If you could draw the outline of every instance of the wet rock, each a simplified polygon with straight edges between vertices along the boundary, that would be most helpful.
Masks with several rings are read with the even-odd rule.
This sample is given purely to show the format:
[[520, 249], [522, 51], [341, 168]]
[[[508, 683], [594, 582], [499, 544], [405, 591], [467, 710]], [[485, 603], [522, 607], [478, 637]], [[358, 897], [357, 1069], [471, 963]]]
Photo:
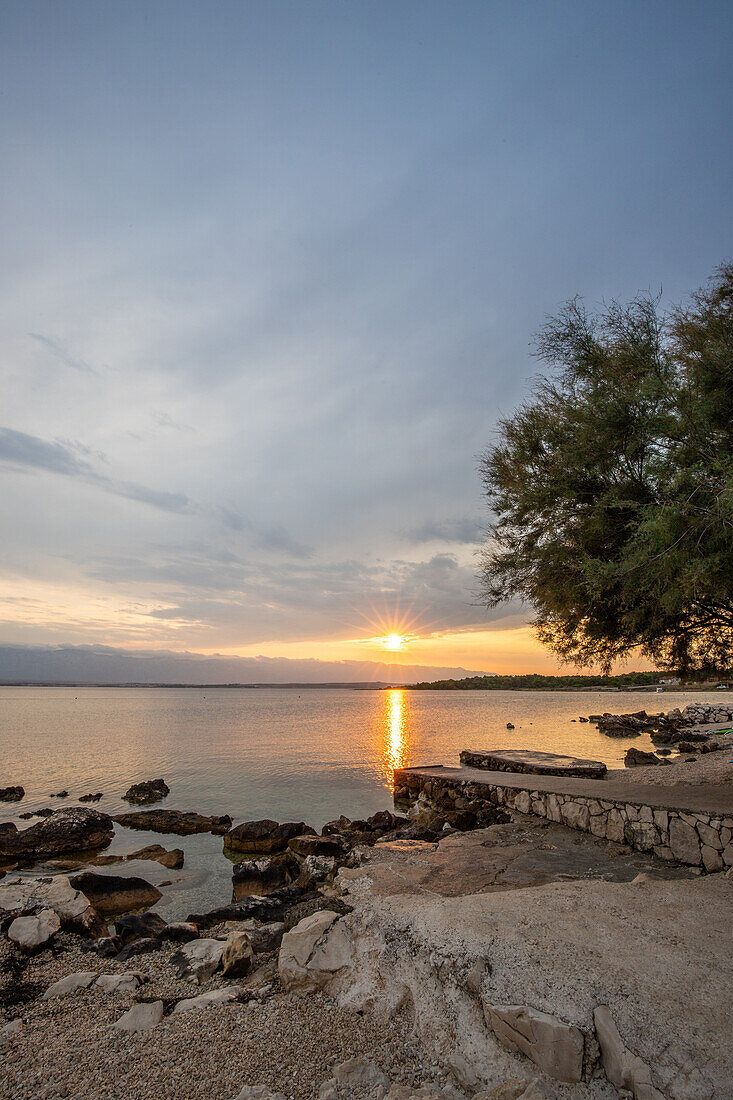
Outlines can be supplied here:
[[166, 797], [170, 793], [169, 789], [163, 778], [136, 783], [131, 786], [121, 798], [131, 804], [144, 805], [160, 801]]
[[221, 941], [201, 938], [185, 944], [171, 957], [170, 962], [176, 969], [179, 977], [195, 981], [201, 984], [213, 975], [220, 966], [223, 953], [224, 945]]
[[581, 1081], [583, 1069], [584, 1039], [581, 1030], [533, 1007], [524, 1005], [492, 1005], [484, 1002], [484, 1011], [487, 1024], [494, 1032], [499, 1041], [510, 1050], [523, 1053], [549, 1075], [565, 1082], [573, 1083]]
[[604, 1069], [609, 1080], [617, 1089], [623, 1089], [632, 1093], [636, 1100], [663, 1100], [663, 1094], [653, 1086], [649, 1067], [637, 1056], [627, 1049], [620, 1035], [607, 1006], [598, 1006], [594, 1012], [594, 1021]]
[[266, 893], [291, 882], [299, 870], [298, 862], [295, 858], [263, 856], [257, 859], [243, 861], [234, 866], [232, 876], [234, 891], [233, 901], [237, 901], [248, 895]]
[[117, 1029], [127, 1032], [136, 1032], [152, 1030], [162, 1019], [164, 1007], [162, 1001], [135, 1004], [118, 1020], [112, 1026]]
[[51, 817], [56, 811], [49, 807], [44, 807], [34, 811], [28, 811], [20, 814], [19, 817], [24, 820], [28, 820], [34, 817], [43, 817], [41, 818]]
[[179, 1015], [183, 1013], [222, 1004], [235, 1004], [241, 990], [236, 986], [231, 986], [204, 993], [192, 998], [185, 998], [177, 1002], [172, 1011], [172, 1015]]
[[152, 844], [127, 855], [126, 860], [149, 860], [157, 862], [169, 869], [179, 869], [183, 867], [184, 863], [184, 851], [181, 849], [166, 850], [163, 846], [156, 844]]
[[64, 789], [58, 792], [52, 792], [49, 797], [54, 797], [62, 799], [67, 798], [69, 794], [68, 790]]
[[79, 851], [107, 847], [114, 834], [113, 820], [109, 816], [91, 808], [73, 806], [63, 809], [27, 828], [20, 831], [12, 824], [0, 832], [0, 855], [17, 856], [28, 858], [45, 858], [72, 851]]
[[103, 915], [113, 915], [137, 909], [143, 909], [155, 904], [162, 896], [161, 891], [142, 878], [100, 874], [88, 871], [70, 878], [72, 886], [83, 892], [97, 911]]
[[56, 913], [52, 910], [46, 909], [36, 915], [19, 917], [12, 921], [8, 930], [8, 937], [20, 947], [25, 952], [33, 952], [46, 946], [60, 929], [61, 923]]
[[189, 914], [187, 920], [196, 924], [200, 928], [209, 928], [213, 925], [228, 921], [253, 919], [265, 921], [279, 920], [298, 903], [315, 898], [316, 893], [292, 884], [277, 889], [267, 896], [258, 896], [248, 897], [236, 903], [214, 909], [205, 913]]
[[168, 926], [163, 918], [155, 912], [147, 912], [139, 914], [129, 914], [119, 917], [115, 922], [115, 930], [123, 944], [142, 937], [159, 937], [165, 932]]
[[118, 815], [113, 819], [123, 827], [185, 836], [200, 833], [210, 832], [216, 835], [225, 834], [231, 827], [231, 819], [228, 815], [207, 817], [194, 812], [161, 809], [136, 811]]
[[650, 753], [631, 747], [626, 752], [624, 759], [624, 763], [626, 767], [654, 765], [660, 765], [661, 761], [654, 753]]
[[78, 991], [89, 988], [93, 983], [97, 977], [97, 971], [79, 972], [71, 974], [55, 982], [47, 988], [42, 997], [43, 1000], [49, 1000], [59, 998]]
[[343, 836], [336, 833], [321, 836], [314, 834], [306, 834], [293, 837], [288, 844], [289, 849], [297, 855], [302, 857], [313, 856], [327, 856], [338, 857], [348, 850], [350, 846]]
[[97, 802], [101, 800], [103, 796], [103, 792], [98, 792], [94, 793], [90, 793], [83, 795], [79, 797], [79, 801], [86, 803]]
[[124, 962], [136, 956], [143, 954], [156, 952], [160, 950], [162, 945], [160, 939], [155, 937], [143, 937], [132, 941], [123, 947], [119, 952], [117, 956], [117, 961]]
[[307, 886], [322, 882], [333, 875], [338, 865], [336, 859], [330, 856], [309, 855], [303, 861], [298, 880], [298, 885]]
[[513, 730], [515, 729], [515, 725], [510, 722], [509, 721], [506, 725], [506, 729], [509, 730]]
[[21, 786], [18, 785], [0, 788], [0, 801], [5, 802], [16, 802], [22, 800], [25, 794], [25, 789]]
[[234, 851], [271, 853], [283, 851], [287, 848], [290, 840], [297, 836], [316, 832], [303, 822], [290, 822], [278, 823], [270, 818], [244, 822], [230, 830], [224, 837], [224, 849]]
[[249, 973], [254, 963], [254, 951], [247, 932], [232, 932], [225, 942], [221, 958], [222, 969], [225, 975], [231, 977], [241, 977]]
[[321, 910], [303, 919], [289, 932], [283, 936], [278, 959], [278, 970], [283, 987], [287, 990], [299, 989], [308, 991], [323, 988], [340, 971], [350, 964], [352, 956], [352, 947], [349, 935], [337, 914], [331, 911]]

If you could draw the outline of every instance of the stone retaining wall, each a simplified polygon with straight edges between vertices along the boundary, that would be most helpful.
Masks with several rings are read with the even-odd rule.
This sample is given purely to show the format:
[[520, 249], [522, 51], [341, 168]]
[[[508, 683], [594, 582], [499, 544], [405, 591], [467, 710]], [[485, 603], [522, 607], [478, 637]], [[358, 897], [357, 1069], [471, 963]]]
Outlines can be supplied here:
[[464, 809], [470, 801], [482, 800], [520, 812], [545, 818], [614, 842], [625, 843], [637, 850], [654, 852], [659, 858], [700, 867], [702, 871], [715, 872], [733, 866], [733, 818], [704, 813], [652, 808], [646, 804], [524, 789], [491, 783], [475, 783], [452, 774], [439, 778], [403, 770], [395, 773], [395, 801], [414, 801], [421, 798], [441, 809]]

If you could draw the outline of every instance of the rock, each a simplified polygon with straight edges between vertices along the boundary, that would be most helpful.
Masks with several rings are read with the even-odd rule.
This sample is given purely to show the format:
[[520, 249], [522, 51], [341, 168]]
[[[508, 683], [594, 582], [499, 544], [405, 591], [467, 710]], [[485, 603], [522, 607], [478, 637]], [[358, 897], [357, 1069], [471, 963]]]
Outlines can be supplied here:
[[394, 1084], [386, 1094], [385, 1100], [447, 1100], [447, 1095], [445, 1091], [428, 1086], [420, 1088], [414, 1088], [399, 1084]]
[[235, 1100], [286, 1100], [285, 1096], [280, 1093], [274, 1093], [266, 1085], [257, 1085], [253, 1086], [245, 1086], [240, 1092]]
[[625, 1046], [607, 1006], [598, 1006], [594, 1012], [594, 1021], [604, 1069], [609, 1080], [617, 1089], [623, 1089], [632, 1092], [636, 1100], [663, 1100], [663, 1094], [653, 1086], [649, 1067], [637, 1056], [631, 1053]]
[[83, 989], [88, 989], [93, 983], [97, 977], [97, 971], [79, 972], [71, 974], [55, 982], [49, 986], [41, 998], [47, 1000], [58, 998]]
[[233, 885], [233, 901], [238, 901], [248, 895], [266, 893], [291, 882], [298, 869], [298, 862], [295, 858], [264, 856], [257, 859], [243, 861], [234, 866], [232, 875]]
[[569, 802], [565, 802], [561, 807], [561, 815], [563, 823], [572, 828], [578, 829], [584, 832], [588, 830], [590, 821], [590, 813], [588, 805], [583, 803]]
[[162, 845], [152, 844], [127, 855], [126, 860], [149, 860], [157, 862], [169, 869], [179, 869], [183, 867], [184, 863], [184, 851], [181, 849], [166, 850]]
[[201, 984], [213, 975], [221, 964], [224, 946], [223, 942], [213, 939], [199, 938], [183, 945], [180, 949], [171, 956], [170, 962], [177, 970], [178, 976]]
[[80, 796], [78, 801], [86, 803], [97, 802], [101, 800], [103, 796], [103, 792], [98, 792], [94, 793], [90, 793]]
[[678, 817], [672, 817], [669, 823], [669, 845], [675, 858], [681, 862], [693, 865], [699, 865], [701, 861], [701, 855], [699, 839], [695, 829]]
[[485, 1020], [502, 1044], [512, 1051], [520, 1051], [551, 1076], [569, 1083], [579, 1082], [582, 1078], [584, 1046], [583, 1035], [579, 1028], [565, 1023], [557, 1018], [526, 1005], [491, 1005], [484, 1002]]
[[506, 727], [507, 730], [513, 730], [515, 729], [515, 725], [511, 722], [507, 722]]
[[494, 749], [485, 751], [463, 750], [460, 754], [460, 762], [463, 766], [515, 773], [557, 775], [599, 779], [605, 776], [607, 768], [603, 762], [532, 750], [514, 750]]
[[141, 937], [158, 937], [162, 935], [168, 926], [163, 918], [155, 912], [147, 912], [139, 914], [129, 914], [119, 917], [115, 922], [115, 931], [124, 944]]
[[23, 787], [18, 785], [19, 786], [11, 786], [0, 789], [0, 801], [5, 802], [14, 802], [22, 800], [25, 794], [25, 791]]
[[337, 857], [341, 855], [350, 847], [344, 838], [336, 833], [320, 836], [314, 834], [306, 834], [293, 837], [288, 844], [288, 848], [298, 856], [305, 857], [313, 855], [318, 856], [330, 856]]
[[161, 891], [142, 878], [101, 874], [88, 871], [74, 876], [70, 880], [72, 885], [83, 892], [97, 911], [103, 915], [112, 915], [148, 907], [155, 904], [162, 896]]
[[73, 888], [68, 877], [63, 874], [49, 877], [22, 880], [0, 886], [0, 915], [13, 913], [18, 916], [28, 914], [42, 908], [52, 909], [58, 916], [63, 926], [79, 932], [98, 935], [107, 931], [106, 926], [81, 892]]
[[146, 781], [132, 785], [122, 797], [126, 801], [132, 804], [144, 805], [156, 802], [165, 798], [170, 792], [168, 786], [162, 778]]
[[21, 831], [11, 824], [0, 832], [0, 855], [44, 858], [67, 852], [102, 848], [108, 845], [114, 834], [113, 820], [108, 816], [96, 810], [84, 807], [69, 806]]
[[44, 909], [37, 915], [19, 917], [12, 921], [8, 930], [8, 937], [20, 947], [23, 951], [32, 952], [42, 948], [52, 939], [61, 927], [60, 919], [52, 909]]
[[160, 950], [162, 946], [161, 940], [154, 937], [144, 937], [132, 941], [123, 947], [119, 952], [117, 956], [117, 961], [122, 962], [128, 961], [131, 958], [143, 954], [156, 952]]
[[95, 987], [106, 993], [134, 993], [143, 983], [144, 979], [143, 975], [137, 972], [131, 971], [120, 974], [112, 974], [100, 975], [95, 982]]
[[193, 812], [160, 809], [135, 811], [118, 815], [113, 819], [123, 827], [185, 836], [200, 833], [210, 832], [216, 835], [225, 834], [231, 827], [231, 819], [228, 815], [207, 817]]
[[285, 930], [285, 922], [270, 922], [258, 927], [247, 929], [247, 933], [253, 950], [255, 954], [269, 952], [279, 949]]
[[199, 938], [199, 930], [196, 924], [189, 922], [175, 922], [166, 926], [164, 930], [159, 934], [161, 938], [168, 941], [184, 943]]
[[0, 1040], [9, 1041], [19, 1037], [22, 1033], [23, 1029], [23, 1023], [21, 1018], [17, 1018], [0, 1027]]
[[232, 932], [227, 939], [221, 957], [223, 974], [230, 977], [241, 977], [250, 972], [254, 963], [254, 951], [247, 932]]
[[358, 1055], [335, 1067], [333, 1074], [338, 1085], [347, 1090], [369, 1090], [369, 1096], [375, 1096], [380, 1088], [386, 1091], [390, 1085], [389, 1079], [376, 1065], [370, 1062], [364, 1056]]
[[335, 872], [337, 865], [337, 861], [332, 857], [326, 856], [310, 855], [304, 859], [298, 879], [298, 883], [304, 886], [323, 881]]
[[291, 822], [279, 823], [270, 819], [243, 822], [224, 835], [224, 848], [234, 851], [273, 853], [285, 850], [293, 837], [316, 832], [303, 822]]
[[548, 1085], [539, 1078], [535, 1078], [520, 1095], [519, 1100], [558, 1100], [557, 1093]]
[[632, 747], [626, 750], [624, 761], [625, 767], [655, 765], [659, 765], [661, 762], [655, 754], [647, 752]]
[[117, 936], [104, 936], [96, 939], [92, 945], [93, 950], [101, 957], [106, 958], [110, 958], [116, 956], [122, 947], [122, 940]]
[[303, 919], [289, 932], [283, 936], [278, 959], [278, 970], [283, 987], [287, 990], [300, 989], [308, 991], [322, 988], [340, 971], [350, 964], [352, 956], [351, 942], [343, 923], [335, 912], [322, 909]]
[[135, 1004], [112, 1025], [116, 1029], [128, 1032], [148, 1031], [155, 1027], [162, 1019], [164, 1007], [161, 1000], [153, 1002], [143, 1002]]
[[211, 991], [191, 998], [185, 998], [177, 1002], [171, 1014], [175, 1015], [215, 1005], [235, 1003], [240, 993], [240, 987], [231, 986]]
[[67, 798], [69, 794], [68, 790], [64, 789], [58, 792], [52, 792], [48, 797], [54, 797], [62, 799]]

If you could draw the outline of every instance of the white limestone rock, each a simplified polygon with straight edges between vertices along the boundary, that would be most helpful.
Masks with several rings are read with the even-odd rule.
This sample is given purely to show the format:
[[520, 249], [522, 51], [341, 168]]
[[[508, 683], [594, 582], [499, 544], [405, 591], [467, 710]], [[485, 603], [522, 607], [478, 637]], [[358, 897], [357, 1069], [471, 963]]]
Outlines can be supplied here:
[[8, 937], [23, 950], [29, 952], [37, 950], [45, 946], [55, 935], [61, 927], [61, 923], [56, 913], [50, 909], [45, 909], [36, 915], [18, 917], [11, 924], [8, 930]]
[[58, 998], [83, 989], [88, 989], [94, 982], [97, 977], [97, 971], [89, 972], [77, 972], [60, 979], [47, 988], [43, 995], [42, 999], [47, 1000]]
[[178, 976], [201, 984], [210, 978], [220, 966], [225, 945], [219, 940], [201, 938], [182, 945], [180, 949], [171, 957], [170, 962], [177, 968]]
[[151, 1030], [162, 1020], [164, 1007], [162, 1001], [144, 1002], [135, 1004], [112, 1025], [116, 1029], [131, 1033]]
[[323, 910], [312, 914], [304, 919], [283, 937], [279, 953], [278, 966], [281, 982], [286, 990], [312, 991], [324, 987], [341, 971], [350, 964], [352, 957], [352, 943], [344, 922], [331, 910]]
[[523, 1053], [550, 1076], [569, 1083], [575, 1083], [581, 1081], [583, 1068], [584, 1038], [579, 1028], [527, 1005], [492, 1005], [484, 1002], [484, 1012], [487, 1023], [501, 1043], [510, 1050]]
[[632, 1092], [635, 1100], [664, 1100], [663, 1095], [653, 1086], [649, 1067], [624, 1045], [608, 1006], [598, 1006], [594, 1012], [594, 1021], [603, 1064], [608, 1079], [618, 1089], [622, 1089]]
[[176, 1015], [191, 1011], [209, 1007], [214, 1005], [235, 1003], [241, 987], [232, 986], [211, 991], [192, 998], [186, 998], [178, 1001], [171, 1014]]

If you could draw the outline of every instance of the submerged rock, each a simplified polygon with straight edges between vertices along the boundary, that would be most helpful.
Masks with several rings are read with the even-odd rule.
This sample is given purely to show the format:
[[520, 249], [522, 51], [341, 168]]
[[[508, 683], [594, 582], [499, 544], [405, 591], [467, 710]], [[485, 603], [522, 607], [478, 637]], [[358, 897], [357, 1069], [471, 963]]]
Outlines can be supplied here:
[[113, 820], [123, 827], [185, 836], [200, 833], [210, 832], [216, 835], [226, 834], [231, 827], [232, 819], [228, 815], [207, 817], [194, 812], [159, 809], [161, 810], [134, 811], [115, 816]]
[[145, 781], [132, 785], [122, 797], [124, 800], [134, 804], [143, 805], [153, 803], [164, 799], [170, 793], [169, 789], [163, 778]]
[[148, 860], [157, 862], [169, 869], [179, 869], [183, 867], [184, 863], [184, 851], [181, 849], [166, 850], [163, 846], [157, 844], [153, 844], [129, 854], [126, 858], [128, 860]]
[[0, 855], [42, 858], [64, 853], [106, 847], [113, 837], [114, 829], [112, 818], [96, 810], [84, 807], [71, 806], [58, 811], [20, 832], [13, 823], [7, 823], [0, 831]]
[[155, 904], [162, 896], [161, 891], [142, 878], [100, 874], [88, 871], [72, 877], [70, 881], [73, 886], [83, 892], [97, 911], [103, 915], [111, 915], [148, 907]]
[[103, 792], [98, 792], [94, 793], [90, 793], [80, 796], [78, 801], [87, 803], [96, 802], [100, 801], [103, 796]]
[[7, 802], [14, 802], [22, 800], [25, 794], [25, 789], [21, 786], [18, 785], [0, 788], [0, 801]]

